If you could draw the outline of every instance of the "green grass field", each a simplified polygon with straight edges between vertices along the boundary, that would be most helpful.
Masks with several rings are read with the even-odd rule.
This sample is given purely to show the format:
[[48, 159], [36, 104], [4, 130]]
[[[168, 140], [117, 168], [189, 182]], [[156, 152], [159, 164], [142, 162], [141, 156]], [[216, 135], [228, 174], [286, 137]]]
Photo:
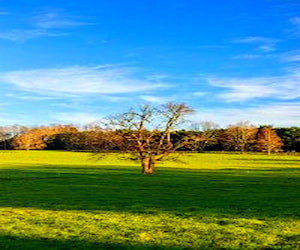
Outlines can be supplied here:
[[109, 154], [97, 161], [96, 157], [89, 153], [33, 151], [0, 151], [0, 249], [61, 249], [187, 249], [300, 249], [300, 155], [233, 154], [185, 154], [180, 158], [184, 162], [175, 162], [167, 161], [159, 164], [153, 176], [141, 176], [138, 163], [123, 160], [114, 154]]

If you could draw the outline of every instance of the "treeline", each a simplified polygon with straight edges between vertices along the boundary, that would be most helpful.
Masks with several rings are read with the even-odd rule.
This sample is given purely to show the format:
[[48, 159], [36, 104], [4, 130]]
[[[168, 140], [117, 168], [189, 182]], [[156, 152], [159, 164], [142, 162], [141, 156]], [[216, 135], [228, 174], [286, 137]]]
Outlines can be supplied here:
[[[224, 129], [220, 128], [215, 124], [211, 122], [203, 122], [198, 124], [194, 124], [193, 128], [188, 130], [180, 130], [174, 131], [170, 134], [170, 138], [173, 142], [180, 141], [187, 137], [186, 142], [177, 150], [184, 151], [197, 151], [195, 152], [210, 151], [268, 152], [268, 153], [281, 151], [290, 152], [300, 152], [300, 127], [280, 128], [273, 128], [270, 126], [255, 127], [247, 122], [242, 122], [229, 126]], [[57, 125], [33, 127], [28, 127], [17, 125], [0, 127], [0, 150], [57, 150], [80, 151], [115, 151], [122, 150], [125, 142], [124, 138], [133, 131], [128, 130], [120, 130], [104, 129], [96, 125], [92, 125], [81, 128], [71, 125]]]

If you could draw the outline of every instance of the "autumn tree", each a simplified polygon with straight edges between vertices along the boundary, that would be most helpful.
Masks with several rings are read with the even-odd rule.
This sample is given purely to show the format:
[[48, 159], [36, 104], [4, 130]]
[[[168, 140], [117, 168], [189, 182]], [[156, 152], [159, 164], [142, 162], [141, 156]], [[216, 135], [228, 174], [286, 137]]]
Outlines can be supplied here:
[[13, 148], [12, 141], [13, 143], [13, 138], [26, 132], [27, 130], [28, 129], [24, 126], [18, 125], [11, 125], [7, 126], [4, 126], [0, 127], [0, 149], [11, 149]]
[[255, 136], [257, 132], [257, 128], [246, 121], [247, 122], [241, 122], [231, 125], [230, 124], [226, 130], [225, 128], [222, 138], [222, 143], [226, 149], [243, 152], [248, 151], [254, 143], [255, 141]]
[[13, 140], [13, 144], [15, 149], [36, 150], [44, 149], [46, 148], [48, 143], [50, 142], [53, 135], [56, 134], [69, 132], [70, 133], [78, 130], [75, 127], [67, 125], [55, 125], [53, 126], [44, 126], [36, 127], [29, 129], [25, 132], [19, 135], [15, 136]]
[[109, 118], [108, 121], [109, 126], [122, 133], [124, 141], [122, 151], [129, 152], [133, 155], [133, 159], [140, 159], [143, 174], [152, 174], [154, 171], [155, 163], [161, 160], [168, 155], [183, 146], [188, 141], [185, 137], [180, 140], [172, 140], [172, 136], [177, 126], [185, 121], [182, 119], [193, 111], [185, 104], [168, 103], [159, 107], [153, 107], [147, 104], [140, 106], [139, 110], [131, 109], [125, 113]]
[[272, 128], [271, 126], [264, 126], [260, 128], [257, 134], [256, 145], [257, 150], [263, 152], [267, 152], [269, 156], [272, 153], [270, 152], [275, 152], [279, 150], [282, 146], [283, 144], [281, 139], [277, 134]]

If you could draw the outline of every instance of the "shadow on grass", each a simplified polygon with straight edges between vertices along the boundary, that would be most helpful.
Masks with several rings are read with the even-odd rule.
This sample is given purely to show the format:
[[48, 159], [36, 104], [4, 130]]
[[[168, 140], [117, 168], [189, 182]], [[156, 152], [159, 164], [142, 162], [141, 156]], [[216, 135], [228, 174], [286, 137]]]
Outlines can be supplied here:
[[[97, 242], [90, 241], [77, 239], [56, 240], [52, 239], [40, 238], [34, 238], [15, 236], [10, 235], [0, 234], [0, 246], [1, 250], [10, 250], [15, 249], [30, 250], [35, 249], [50, 250], [65, 250], [69, 249], [84, 250], [95, 250], [95, 249], [99, 250], [103, 249], [107, 250], [111, 249], [126, 250], [140, 250], [144, 249], [153, 250], [178, 250], [183, 249], [188, 250], [192, 248], [173, 246], [165, 246], [150, 244], [142, 244], [116, 243], [112, 242], [108, 239], [104, 240], [100, 240]], [[198, 246], [202, 249], [206, 249], [210, 246]]]
[[300, 216], [300, 168], [283, 168], [265, 169], [261, 168], [249, 169], [197, 170], [158, 168], [156, 174], [152, 176], [144, 176], [140, 174], [138, 168], [109, 166], [100, 168], [94, 167], [46, 166], [31, 166], [21, 169], [8, 169], [0, 171], [0, 207], [29, 207], [54, 210], [79, 210], [92, 211], [97, 210], [130, 212], [135, 213], [149, 213], [166, 212], [181, 216], [202, 215], [238, 216], [263, 218], [268, 217], [293, 218]]
[[[146, 243], [145, 244], [130, 242], [114, 242], [110, 239], [98, 239], [96, 242], [94, 241], [85, 240], [76, 238], [72, 239], [54, 239], [44, 238], [24, 237], [4, 234], [0, 234], [0, 246], [1, 250], [12, 250], [16, 249], [29, 250], [35, 249], [36, 250], [67, 250], [71, 249], [82, 250], [147, 250], [178, 250], [213, 249], [238, 249], [235, 247], [230, 247], [232, 246], [224, 247], [219, 245], [215, 242], [204, 242], [201, 244], [194, 247], [182, 246], [172, 246], [156, 244]], [[290, 237], [282, 237], [280, 241], [273, 245], [274, 244], [259, 249], [298, 249], [297, 239], [293, 242], [288, 242], [291, 240]], [[245, 246], [239, 249], [255, 249]]]

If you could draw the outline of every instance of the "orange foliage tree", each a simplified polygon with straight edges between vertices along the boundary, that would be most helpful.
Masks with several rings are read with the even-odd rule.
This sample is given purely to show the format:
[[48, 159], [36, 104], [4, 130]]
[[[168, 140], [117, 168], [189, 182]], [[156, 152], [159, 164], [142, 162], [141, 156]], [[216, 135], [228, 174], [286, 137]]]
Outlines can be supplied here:
[[67, 133], [77, 132], [77, 128], [74, 127], [69, 125], [56, 125], [52, 126], [42, 126], [29, 129], [25, 132], [22, 134], [16, 136], [13, 140], [13, 145], [15, 149], [30, 150], [39, 150], [43, 149], [47, 147], [48, 140], [50, 139], [52, 135], [62, 133]]
[[256, 144], [256, 148], [257, 150], [263, 152], [267, 152], [268, 154], [272, 154], [270, 153], [273, 152], [279, 151], [283, 144], [281, 139], [273, 129], [269, 126], [265, 126], [260, 128], [257, 134]]
[[255, 136], [257, 132], [257, 128], [246, 121], [247, 122], [241, 122], [231, 125], [230, 124], [226, 130], [225, 128], [222, 138], [222, 143], [226, 149], [243, 152], [248, 151], [252, 146], [255, 140]]

